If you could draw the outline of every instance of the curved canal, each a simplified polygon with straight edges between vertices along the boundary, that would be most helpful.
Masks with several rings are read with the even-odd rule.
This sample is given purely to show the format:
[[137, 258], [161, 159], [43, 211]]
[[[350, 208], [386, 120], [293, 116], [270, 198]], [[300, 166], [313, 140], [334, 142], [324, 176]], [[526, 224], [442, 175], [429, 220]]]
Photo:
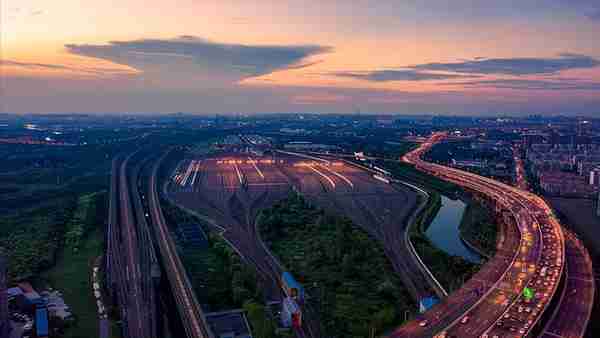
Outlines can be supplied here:
[[460, 200], [454, 200], [442, 195], [441, 200], [442, 205], [433, 221], [429, 226], [426, 232], [427, 237], [431, 240], [433, 244], [450, 255], [459, 256], [472, 263], [479, 263], [482, 259], [480, 255], [471, 249], [464, 243], [460, 237], [460, 231], [459, 227], [466, 208], [466, 204]]

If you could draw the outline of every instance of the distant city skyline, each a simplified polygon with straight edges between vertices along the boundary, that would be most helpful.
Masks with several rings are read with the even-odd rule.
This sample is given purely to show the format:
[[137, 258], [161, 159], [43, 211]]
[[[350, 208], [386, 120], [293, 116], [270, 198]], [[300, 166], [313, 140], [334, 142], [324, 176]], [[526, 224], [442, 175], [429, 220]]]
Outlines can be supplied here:
[[71, 112], [92, 113], [149, 112], [190, 112], [206, 114], [285, 112], [368, 113], [487, 115], [497, 114], [512, 115], [546, 114], [589, 115], [600, 114], [600, 45], [596, 42], [600, 31], [600, 4], [594, 0], [510, 0], [494, 3], [468, 0], [386, 1], [307, 1], [273, 0], [248, 1], [234, 0], [210, 1], [177, 0], [171, 2], [132, 0], [92, 2], [83, 5], [81, 1], [57, 0], [50, 3], [39, 0], [7, 0], [0, 3], [2, 53], [0, 57], [2, 97], [0, 112], [29, 113]]

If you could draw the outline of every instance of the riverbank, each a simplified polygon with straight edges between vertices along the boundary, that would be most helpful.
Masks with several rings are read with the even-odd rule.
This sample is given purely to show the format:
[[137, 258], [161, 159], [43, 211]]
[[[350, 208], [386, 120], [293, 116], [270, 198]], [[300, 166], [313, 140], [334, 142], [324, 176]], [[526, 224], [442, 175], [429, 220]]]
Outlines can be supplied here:
[[428, 226], [425, 233], [431, 242], [438, 248], [452, 256], [459, 256], [468, 261], [476, 264], [481, 263], [482, 257], [476, 250], [472, 250], [461, 238], [460, 233], [460, 225], [463, 219], [467, 204], [459, 199], [451, 199], [442, 195], [441, 198], [441, 205], [435, 217]]
[[449, 292], [459, 289], [464, 283], [467, 280], [479, 270], [480, 264], [472, 263], [459, 256], [454, 256], [447, 253], [435, 245], [428, 237], [426, 232], [432, 221], [434, 220], [442, 205], [441, 195], [437, 192], [430, 190], [427, 205], [409, 229], [410, 240], [418, 254], [425, 264], [444, 288]]
[[300, 195], [294, 195], [270, 208], [262, 211], [257, 221], [264, 240], [281, 262], [305, 287], [311, 296], [310, 305], [319, 311], [324, 337], [368, 337], [374, 328], [376, 334], [403, 323], [405, 311], [416, 308], [385, 255], [382, 245], [346, 218], [327, 214], [323, 210], [310, 206]]
[[482, 256], [488, 259], [494, 255], [496, 250], [496, 243], [498, 228], [491, 211], [479, 202], [472, 198], [467, 205], [460, 224], [460, 235], [465, 244]]

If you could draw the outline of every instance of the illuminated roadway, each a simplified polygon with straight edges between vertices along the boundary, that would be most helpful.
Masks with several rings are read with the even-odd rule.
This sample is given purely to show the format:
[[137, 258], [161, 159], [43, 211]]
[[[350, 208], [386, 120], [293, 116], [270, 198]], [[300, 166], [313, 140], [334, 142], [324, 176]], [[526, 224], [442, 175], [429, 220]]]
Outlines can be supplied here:
[[[442, 133], [437, 133], [415, 150], [404, 156], [403, 161], [413, 164], [418, 169], [454, 183], [466, 189], [480, 193], [496, 203], [496, 211], [509, 214], [517, 231], [507, 232], [512, 237], [503, 239], [514, 244], [508, 247], [509, 251], [501, 251], [487, 264], [497, 265], [500, 273], [490, 285], [481, 285], [470, 301], [466, 298], [459, 314], [452, 311], [440, 312], [433, 308], [434, 315], [425, 313], [426, 323], [419, 324], [411, 323], [393, 333], [392, 337], [424, 337], [442, 333], [448, 336], [463, 337], [526, 337], [539, 320], [557, 290], [564, 265], [565, 246], [562, 229], [552, 214], [550, 207], [539, 197], [527, 192], [475, 174], [423, 161], [420, 157], [434, 145], [446, 136]], [[522, 296], [525, 286], [535, 291], [535, 297], [529, 301], [525, 301]]]
[[[562, 279], [563, 286], [559, 298], [549, 319], [545, 324], [542, 330], [541, 338], [563, 337], [567, 338], [584, 337], [594, 304], [595, 288], [595, 281], [591, 257], [582, 242], [571, 230], [563, 229], [565, 241], [565, 267]], [[523, 161], [520, 156], [518, 148], [514, 148], [514, 157], [516, 165], [517, 180], [516, 185], [523, 190], [529, 189]]]

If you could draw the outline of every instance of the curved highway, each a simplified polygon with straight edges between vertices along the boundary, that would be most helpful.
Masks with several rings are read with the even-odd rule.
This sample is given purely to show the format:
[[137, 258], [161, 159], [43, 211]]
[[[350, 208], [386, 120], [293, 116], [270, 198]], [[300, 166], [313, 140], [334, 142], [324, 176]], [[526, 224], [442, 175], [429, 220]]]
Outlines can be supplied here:
[[[540, 319], [558, 289], [565, 262], [565, 244], [561, 226], [554, 217], [549, 206], [538, 196], [478, 175], [424, 161], [420, 157], [446, 135], [442, 133], [437, 133], [415, 150], [403, 157], [403, 161], [414, 165], [418, 169], [459, 185], [466, 189], [483, 195], [495, 204], [498, 214], [512, 221], [507, 226], [515, 225], [516, 231], [503, 232], [501, 240], [514, 243], [508, 246], [509, 251], [501, 250], [488, 264], [496, 268], [497, 277], [493, 283], [484, 283], [472, 292], [473, 298], [464, 301], [459, 311], [448, 311], [436, 312], [435, 308], [423, 317], [420, 323], [412, 322], [397, 330], [392, 336], [397, 337], [425, 337], [434, 335], [456, 337], [524, 337], [529, 335]], [[526, 299], [523, 295], [526, 288], [533, 291], [533, 297]]]

